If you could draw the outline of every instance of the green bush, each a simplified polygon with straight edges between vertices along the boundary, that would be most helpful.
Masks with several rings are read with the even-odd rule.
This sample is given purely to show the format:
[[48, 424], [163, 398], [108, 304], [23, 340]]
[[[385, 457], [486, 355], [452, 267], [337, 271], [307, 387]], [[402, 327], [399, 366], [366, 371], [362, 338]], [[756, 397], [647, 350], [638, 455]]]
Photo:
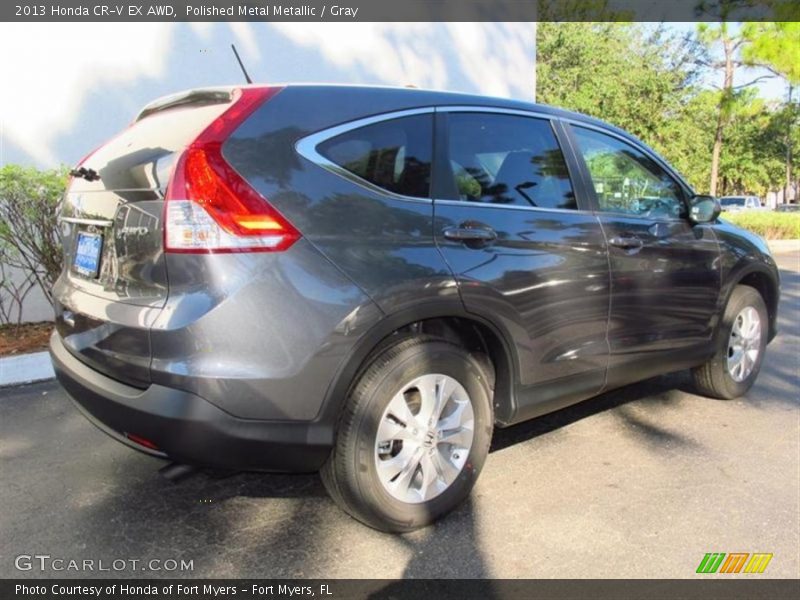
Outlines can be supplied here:
[[44, 170], [16, 165], [7, 165], [0, 168], [0, 322], [20, 323], [23, 301], [30, 291], [37, 287], [41, 289], [47, 299], [52, 302], [51, 289], [61, 269], [62, 250], [57, 221], [57, 206], [64, 193], [68, 177], [66, 168]]
[[731, 213], [727, 212], [722, 214], [723, 219], [757, 234], [766, 239], [776, 240], [781, 239], [800, 239], [800, 213], [786, 213], [767, 211], [743, 211]]

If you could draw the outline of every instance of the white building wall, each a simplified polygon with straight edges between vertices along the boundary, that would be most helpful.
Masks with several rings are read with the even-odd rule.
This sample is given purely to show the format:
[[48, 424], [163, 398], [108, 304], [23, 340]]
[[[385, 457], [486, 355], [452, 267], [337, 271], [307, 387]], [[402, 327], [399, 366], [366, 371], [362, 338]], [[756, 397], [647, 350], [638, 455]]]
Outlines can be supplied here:
[[329, 82], [362, 84], [405, 85], [486, 94], [532, 100], [534, 95], [535, 23], [102, 23], [0, 23], [0, 55], [17, 59], [0, 61], [0, 153], [0, 164], [11, 162], [53, 166], [61, 163], [72, 164], [130, 122], [140, 107], [155, 98], [188, 88], [244, 82], [229, 45], [234, 43], [255, 82]]
[[[532, 100], [534, 95], [535, 23], [110, 23], [101, 25], [89, 23], [1, 23], [0, 32], [0, 72], [0, 164], [16, 163], [48, 168], [63, 164], [71, 165], [127, 125], [141, 107], [157, 97], [188, 88], [244, 82], [230, 47], [234, 42], [250, 74], [256, 82], [327, 82], [364, 84], [405, 85], [477, 93]], [[49, 304], [38, 291], [26, 300], [24, 320], [35, 321], [52, 318]]]

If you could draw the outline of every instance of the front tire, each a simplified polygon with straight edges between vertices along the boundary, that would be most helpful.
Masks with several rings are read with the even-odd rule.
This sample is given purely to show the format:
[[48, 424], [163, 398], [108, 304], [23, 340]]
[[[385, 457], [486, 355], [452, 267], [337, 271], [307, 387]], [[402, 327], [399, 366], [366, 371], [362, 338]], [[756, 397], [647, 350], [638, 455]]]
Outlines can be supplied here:
[[768, 314], [763, 298], [756, 290], [748, 286], [740, 285], [733, 290], [726, 307], [720, 327], [718, 349], [714, 356], [706, 363], [696, 368], [692, 372], [696, 386], [701, 394], [720, 399], [733, 399], [742, 396], [751, 388], [758, 376], [763, 360], [767, 344]]
[[493, 428], [492, 383], [482, 358], [451, 342], [426, 336], [417, 336], [402, 341], [377, 354], [353, 386], [339, 424], [335, 446], [321, 473], [324, 484], [335, 501], [351, 516], [376, 529], [394, 532], [406, 532], [428, 525], [460, 504], [469, 494], [487, 456]]

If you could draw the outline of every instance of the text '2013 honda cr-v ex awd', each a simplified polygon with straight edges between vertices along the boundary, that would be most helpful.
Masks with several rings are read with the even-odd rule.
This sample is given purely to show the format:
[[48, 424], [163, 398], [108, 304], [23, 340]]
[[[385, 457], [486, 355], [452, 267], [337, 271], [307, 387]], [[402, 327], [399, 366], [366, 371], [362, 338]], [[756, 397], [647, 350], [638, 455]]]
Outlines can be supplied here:
[[163, 98], [145, 107], [129, 127], [83, 160], [75, 169], [59, 215], [66, 263], [54, 290], [57, 321], [50, 348], [58, 379], [86, 416], [111, 436], [141, 451], [187, 465], [229, 470], [320, 471], [328, 491], [345, 511], [370, 526], [395, 532], [415, 529], [448, 512], [468, 495], [485, 461], [493, 431], [657, 374], [691, 368], [700, 392], [720, 399], [742, 396], [754, 382], [775, 329], [780, 284], [775, 263], [762, 239], [720, 221], [717, 200], [696, 194], [667, 163], [631, 135], [595, 119], [540, 105], [452, 93], [373, 87], [292, 85], [199, 89]]

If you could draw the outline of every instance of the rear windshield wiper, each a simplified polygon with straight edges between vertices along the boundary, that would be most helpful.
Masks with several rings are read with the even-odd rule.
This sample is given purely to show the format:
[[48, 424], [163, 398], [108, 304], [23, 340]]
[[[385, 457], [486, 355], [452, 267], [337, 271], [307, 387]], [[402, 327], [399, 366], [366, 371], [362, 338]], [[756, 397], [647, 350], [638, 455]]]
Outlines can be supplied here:
[[101, 180], [99, 175], [94, 169], [83, 167], [79, 167], [81, 168], [73, 169], [69, 172], [69, 176], [82, 178], [90, 182]]

